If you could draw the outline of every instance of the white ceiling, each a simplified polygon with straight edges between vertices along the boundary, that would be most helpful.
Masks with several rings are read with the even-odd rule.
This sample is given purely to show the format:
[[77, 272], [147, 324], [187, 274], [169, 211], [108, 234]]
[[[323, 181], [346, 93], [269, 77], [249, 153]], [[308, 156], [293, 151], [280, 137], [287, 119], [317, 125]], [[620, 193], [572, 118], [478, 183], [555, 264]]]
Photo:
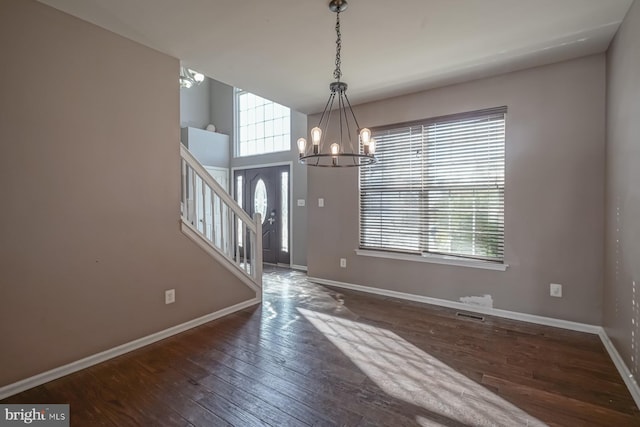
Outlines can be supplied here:
[[[353, 105], [359, 103], [605, 51], [633, 0], [349, 0], [349, 8], [341, 15], [343, 40], [342, 57], [343, 80], [349, 84], [348, 94]], [[184, 64], [222, 82], [251, 91], [305, 113], [321, 111], [328, 96], [335, 58], [335, 14], [329, 11], [327, 0], [39, 0], [44, 3], [182, 60]]]

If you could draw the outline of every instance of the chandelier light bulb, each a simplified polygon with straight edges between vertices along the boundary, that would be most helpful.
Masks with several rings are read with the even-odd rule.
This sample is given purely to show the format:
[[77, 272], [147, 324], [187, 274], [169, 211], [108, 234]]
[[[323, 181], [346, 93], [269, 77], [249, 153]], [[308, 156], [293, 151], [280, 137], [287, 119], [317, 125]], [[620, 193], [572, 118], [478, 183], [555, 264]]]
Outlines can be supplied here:
[[321, 139], [322, 131], [319, 127], [314, 127], [311, 131], [311, 135], [313, 147], [313, 154], [315, 155], [319, 153], [319, 144]]
[[311, 129], [311, 136], [312, 142], [314, 145], [318, 145], [321, 139], [322, 134], [322, 130], [318, 127], [315, 127]]
[[338, 166], [338, 157], [337, 157], [339, 153], [340, 147], [338, 143], [332, 143], [330, 147], [330, 151], [333, 157], [332, 158], [332, 165], [334, 166]]
[[297, 144], [299, 152], [301, 156], [305, 153], [306, 147], [307, 142], [305, 138], [300, 138], [297, 140]]
[[375, 139], [372, 138], [368, 144], [369, 152], [370, 155], [375, 155], [376, 143]]
[[360, 131], [360, 139], [362, 143], [366, 145], [369, 144], [369, 143], [371, 139], [371, 133], [370, 129], [366, 128], [362, 128]]

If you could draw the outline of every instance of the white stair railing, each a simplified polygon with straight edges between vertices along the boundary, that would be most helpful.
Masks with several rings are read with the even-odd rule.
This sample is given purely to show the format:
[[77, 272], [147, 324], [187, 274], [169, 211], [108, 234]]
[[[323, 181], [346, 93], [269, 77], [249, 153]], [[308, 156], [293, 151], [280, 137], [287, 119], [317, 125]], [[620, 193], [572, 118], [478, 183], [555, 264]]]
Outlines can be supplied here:
[[182, 179], [181, 222], [183, 231], [204, 249], [221, 262], [226, 264], [232, 272], [256, 292], [261, 293], [262, 283], [262, 221], [258, 213], [253, 220], [225, 190], [206, 170], [188, 150], [185, 146], [181, 144], [181, 169]]

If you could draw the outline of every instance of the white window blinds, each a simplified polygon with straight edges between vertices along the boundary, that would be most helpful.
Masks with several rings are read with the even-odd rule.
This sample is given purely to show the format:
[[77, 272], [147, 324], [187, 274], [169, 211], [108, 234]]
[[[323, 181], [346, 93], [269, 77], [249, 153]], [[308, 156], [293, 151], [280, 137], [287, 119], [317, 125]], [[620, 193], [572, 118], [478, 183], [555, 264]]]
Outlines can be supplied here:
[[506, 107], [492, 109], [373, 129], [373, 134], [376, 140], [378, 164], [360, 169], [360, 248], [415, 253], [434, 253], [502, 262], [504, 255], [504, 209], [505, 123]]

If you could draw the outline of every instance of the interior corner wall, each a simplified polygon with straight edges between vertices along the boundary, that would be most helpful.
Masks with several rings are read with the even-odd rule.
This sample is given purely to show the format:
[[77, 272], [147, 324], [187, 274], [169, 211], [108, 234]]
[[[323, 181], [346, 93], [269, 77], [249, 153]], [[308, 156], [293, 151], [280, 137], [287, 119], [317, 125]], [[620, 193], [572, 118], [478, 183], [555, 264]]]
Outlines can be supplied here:
[[607, 134], [606, 157], [606, 225], [605, 256], [604, 316], [603, 322], [606, 331], [631, 372], [637, 378], [640, 373], [640, 2], [636, 0], [631, 7], [608, 51], [607, 74]]
[[[178, 60], [31, 0], [5, 0], [0, 3], [0, 49], [7, 60], [0, 66], [0, 142], [0, 192], [3, 198], [0, 223], [0, 387], [256, 297], [254, 293], [180, 232], [180, 185]], [[164, 290], [176, 289], [176, 303], [164, 305]]]
[[180, 88], [180, 127], [192, 127], [200, 129], [205, 129], [210, 122], [211, 111], [210, 100], [210, 91], [211, 79], [206, 78], [201, 84], [190, 88]]
[[[372, 127], [506, 105], [508, 109], [506, 126], [505, 245], [505, 260], [509, 267], [505, 272], [411, 261], [376, 258], [357, 255], [359, 226], [358, 209], [358, 172], [354, 168], [334, 169], [310, 168], [308, 179], [308, 220], [310, 225], [308, 239], [308, 270], [309, 276], [459, 302], [463, 297], [491, 295], [494, 308], [592, 324], [602, 324], [605, 118], [605, 55], [599, 54], [578, 59], [361, 105], [353, 108], [360, 124]], [[563, 298], [550, 298], [548, 285], [553, 282], [563, 284]], [[339, 258], [347, 258], [347, 268], [339, 268]], [[319, 209], [314, 201], [324, 197], [324, 207]], [[318, 116], [309, 116], [309, 123], [317, 122]]]

